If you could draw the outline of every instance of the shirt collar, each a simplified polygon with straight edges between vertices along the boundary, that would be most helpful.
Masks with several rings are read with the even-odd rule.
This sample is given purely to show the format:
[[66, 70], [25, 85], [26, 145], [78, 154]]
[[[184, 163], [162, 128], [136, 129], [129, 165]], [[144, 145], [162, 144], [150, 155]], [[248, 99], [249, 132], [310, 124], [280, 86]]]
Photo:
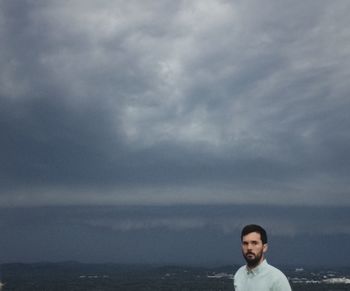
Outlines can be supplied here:
[[248, 268], [248, 266], [246, 266], [246, 268], [247, 274], [251, 274], [255, 275], [259, 273], [267, 266], [267, 262], [265, 258], [259, 265], [252, 269]]

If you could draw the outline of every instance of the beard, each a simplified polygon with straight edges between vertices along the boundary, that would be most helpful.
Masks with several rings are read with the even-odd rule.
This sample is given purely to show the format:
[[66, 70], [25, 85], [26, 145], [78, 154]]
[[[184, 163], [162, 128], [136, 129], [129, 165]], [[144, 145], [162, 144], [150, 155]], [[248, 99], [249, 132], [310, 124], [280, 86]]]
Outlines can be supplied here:
[[252, 253], [253, 252], [248, 252], [244, 254], [243, 255], [247, 263], [247, 265], [249, 268], [253, 268], [257, 266], [260, 262], [262, 258], [263, 254], [262, 250], [261, 252], [260, 252], [256, 254]]

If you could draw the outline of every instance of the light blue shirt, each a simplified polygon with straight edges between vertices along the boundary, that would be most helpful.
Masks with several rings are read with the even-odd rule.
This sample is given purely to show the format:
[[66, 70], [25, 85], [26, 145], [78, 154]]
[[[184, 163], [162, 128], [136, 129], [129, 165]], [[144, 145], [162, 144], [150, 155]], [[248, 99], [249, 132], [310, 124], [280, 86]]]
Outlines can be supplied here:
[[234, 285], [235, 291], [291, 291], [291, 288], [287, 278], [280, 270], [268, 264], [266, 260], [263, 260], [258, 266], [252, 269], [247, 268], [247, 266], [242, 266], [236, 273], [234, 277]]

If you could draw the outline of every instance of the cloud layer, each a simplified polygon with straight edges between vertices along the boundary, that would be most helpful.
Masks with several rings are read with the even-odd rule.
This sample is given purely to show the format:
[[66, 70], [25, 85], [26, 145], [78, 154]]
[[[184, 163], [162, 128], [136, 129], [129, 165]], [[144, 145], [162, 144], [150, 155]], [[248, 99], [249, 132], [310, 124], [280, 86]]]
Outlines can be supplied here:
[[350, 242], [349, 213], [348, 208], [312, 207], [279, 207], [257, 205], [223, 206], [183, 206], [131, 206], [127, 207], [95, 206], [12, 208], [3, 208], [0, 214], [0, 227], [2, 235], [0, 239], [0, 262], [27, 261], [53, 261], [76, 260], [86, 262], [151, 263], [232, 264], [242, 264], [243, 260], [240, 251], [240, 228], [247, 223], [260, 223], [267, 229], [269, 240], [268, 258], [273, 264], [292, 265], [347, 266], [349, 260], [340, 249]]
[[348, 15], [350, 4], [346, 1], [323, 1], [302, 3], [269, 1], [262, 8], [258, 1], [163, 1], [159, 4], [152, 1], [62, 1], [39, 2], [24, 1], [4, 1], [0, 4], [1, 18], [0, 124], [1, 129], [0, 200], [2, 206], [138, 204], [190, 204], [239, 203], [314, 205], [350, 205], [348, 179], [350, 151], [349, 118], [349, 68], [350, 36]]

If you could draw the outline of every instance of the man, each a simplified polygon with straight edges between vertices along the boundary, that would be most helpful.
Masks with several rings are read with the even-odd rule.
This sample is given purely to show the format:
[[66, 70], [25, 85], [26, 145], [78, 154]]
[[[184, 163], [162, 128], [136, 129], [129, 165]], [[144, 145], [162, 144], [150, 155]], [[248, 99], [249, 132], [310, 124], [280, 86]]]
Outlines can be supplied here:
[[265, 258], [265, 254], [268, 248], [267, 241], [267, 235], [265, 230], [261, 226], [252, 224], [244, 227], [241, 233], [241, 241], [242, 253], [246, 261], [246, 265], [241, 267], [236, 273], [234, 277], [234, 285], [235, 291], [291, 291], [291, 288], [287, 278], [280, 270], [268, 264]]

